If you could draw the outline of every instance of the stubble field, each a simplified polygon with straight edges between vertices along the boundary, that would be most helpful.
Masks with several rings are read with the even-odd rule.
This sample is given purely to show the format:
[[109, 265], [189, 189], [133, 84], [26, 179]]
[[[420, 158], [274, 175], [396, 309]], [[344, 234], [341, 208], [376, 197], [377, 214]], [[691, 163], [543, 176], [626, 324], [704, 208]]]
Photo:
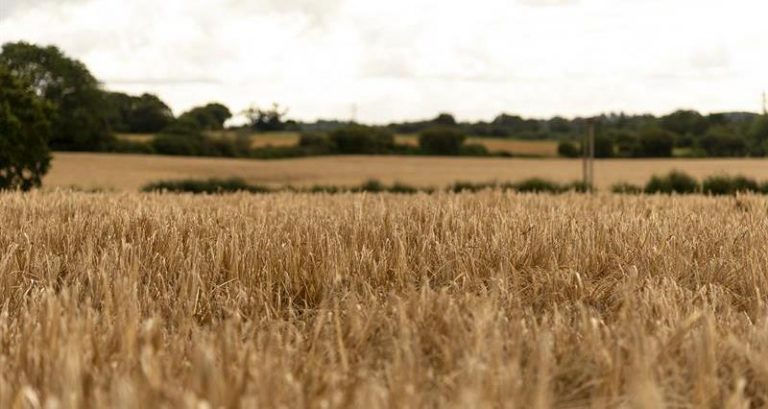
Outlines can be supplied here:
[[[557, 157], [557, 142], [550, 140], [526, 140], [506, 138], [470, 137], [465, 142], [469, 144], [480, 144], [493, 152], [505, 152], [517, 155], [544, 157]], [[284, 132], [252, 133], [249, 136], [251, 140], [251, 147], [256, 148], [268, 146], [294, 146], [298, 144], [300, 137], [300, 132]], [[150, 134], [120, 134], [116, 136], [120, 139], [135, 142], [148, 143], [155, 137]], [[395, 138], [397, 143], [418, 146], [418, 134], [396, 134]], [[237, 131], [214, 131], [209, 134], [217, 138], [232, 138], [237, 135]]]
[[[296, 159], [262, 160], [184, 157], [146, 155], [54, 152], [51, 172], [42, 180], [45, 188], [76, 187], [86, 189], [121, 190], [137, 191], [145, 184], [159, 180], [192, 178], [196, 179], [240, 177], [251, 183], [276, 187], [285, 185], [308, 186], [319, 184], [346, 186], [358, 185], [370, 179], [376, 179], [386, 183], [401, 182], [416, 186], [442, 188], [459, 181], [482, 182], [513, 182], [538, 176], [560, 182], [571, 182], [581, 178], [581, 161], [572, 159], [466, 158], [407, 156], [322, 156]], [[596, 186], [606, 192], [614, 182], [627, 182], [642, 185], [654, 174], [665, 173], [675, 169], [684, 171], [700, 179], [722, 173], [741, 174], [760, 180], [768, 180], [768, 159], [613, 159], [595, 161]]]
[[475, 194], [396, 195], [380, 194], [301, 195], [296, 194], [208, 196], [60, 192], [0, 195], [0, 407], [314, 407], [490, 407], [545, 408], [549, 407], [732, 408], [760, 407], [768, 404], [768, 200], [760, 195], [722, 198], [589, 195], [522, 195], [489, 191]]

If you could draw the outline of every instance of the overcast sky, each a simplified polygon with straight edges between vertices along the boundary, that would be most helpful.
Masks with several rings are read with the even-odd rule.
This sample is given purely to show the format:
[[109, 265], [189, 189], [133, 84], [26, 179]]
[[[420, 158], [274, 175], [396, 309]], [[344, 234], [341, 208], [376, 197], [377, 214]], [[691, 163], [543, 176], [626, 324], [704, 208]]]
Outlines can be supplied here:
[[761, 91], [768, 90], [768, 0], [751, 0], [247, 0], [0, 0], [0, 42], [24, 40], [40, 44], [55, 44], [70, 55], [85, 62], [107, 89], [134, 93], [155, 92], [178, 113], [197, 104], [220, 100], [236, 112], [252, 104], [267, 105], [275, 101], [289, 107], [291, 118], [349, 118], [356, 103], [359, 120], [373, 122], [424, 118], [451, 111], [461, 120], [490, 119], [501, 111], [529, 116], [586, 115], [610, 111], [663, 113], [678, 108], [693, 108], [706, 112], [732, 110], [758, 111]]

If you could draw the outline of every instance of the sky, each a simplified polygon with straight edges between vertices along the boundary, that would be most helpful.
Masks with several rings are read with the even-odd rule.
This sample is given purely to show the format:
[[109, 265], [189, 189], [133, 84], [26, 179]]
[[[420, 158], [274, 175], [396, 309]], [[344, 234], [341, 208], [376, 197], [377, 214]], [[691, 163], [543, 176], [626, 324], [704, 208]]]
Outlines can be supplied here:
[[158, 94], [176, 113], [212, 101], [222, 102], [236, 112], [253, 105], [265, 107], [276, 102], [288, 108], [291, 119], [312, 120], [323, 118], [354, 119], [373, 123], [430, 118], [441, 112], [451, 112], [460, 120], [490, 120], [502, 111], [530, 117], [585, 116], [608, 112], [663, 114], [682, 107], [707, 112], [760, 110], [761, 93], [768, 90], [768, 0], [751, 0], [309, 0], [0, 0], [0, 43], [20, 40], [59, 47], [68, 55], [83, 61], [107, 89], [137, 94], [148, 92]]

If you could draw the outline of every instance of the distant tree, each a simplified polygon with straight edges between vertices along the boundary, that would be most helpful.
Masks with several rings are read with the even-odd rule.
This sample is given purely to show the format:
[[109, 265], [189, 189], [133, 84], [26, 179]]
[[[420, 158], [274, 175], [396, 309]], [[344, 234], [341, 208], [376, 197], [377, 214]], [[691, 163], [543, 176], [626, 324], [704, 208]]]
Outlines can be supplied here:
[[452, 114], [448, 113], [441, 113], [431, 121], [435, 125], [440, 126], [444, 126], [448, 127], [457, 125], [457, 122]]
[[706, 152], [707, 156], [722, 157], [739, 157], [748, 154], [748, 148], [746, 139], [735, 133], [732, 129], [721, 126], [719, 127], [711, 128], [701, 140], [700, 143], [701, 148]]
[[330, 135], [331, 141], [339, 153], [344, 154], [371, 154], [388, 153], [394, 148], [395, 144], [394, 135], [385, 128], [371, 127], [354, 124], [346, 127], [335, 130]]
[[190, 115], [182, 115], [162, 130], [162, 134], [187, 135], [202, 135], [203, 128], [195, 117]]
[[460, 131], [454, 128], [442, 127], [437, 127], [422, 132], [419, 136], [419, 147], [424, 153], [436, 155], [460, 155], [466, 136]]
[[768, 115], [762, 115], [754, 118], [748, 130], [748, 135], [752, 148], [751, 150], [754, 155], [759, 156], [763, 156], [768, 155]]
[[562, 117], [558, 116], [551, 118], [548, 122], [550, 132], [559, 133], [566, 133], [570, 132], [572, 128], [570, 121]]
[[616, 155], [622, 157], [630, 157], [635, 156], [639, 149], [639, 140], [638, 136], [635, 132], [624, 130], [612, 130], [609, 134], [616, 147]]
[[636, 150], [633, 156], [642, 157], [671, 157], [674, 144], [674, 136], [671, 132], [660, 129], [652, 128], [640, 133]]
[[127, 94], [119, 92], [106, 92], [104, 97], [105, 99], [106, 108], [105, 117], [109, 126], [112, 131], [126, 133], [131, 132], [128, 119], [132, 110], [133, 101], [133, 97]]
[[178, 120], [190, 124], [196, 123], [198, 128], [201, 130], [220, 130], [224, 128], [224, 123], [233, 115], [227, 107], [219, 103], [210, 103], [204, 106], [196, 107], [186, 112], [179, 116]]
[[502, 113], [492, 120], [492, 124], [504, 127], [506, 128], [518, 130], [523, 128], [525, 124], [525, 120], [521, 117], [517, 115], [513, 115]]
[[610, 136], [602, 134], [595, 135], [594, 145], [595, 143], [595, 158], [609, 158], [615, 156], [614, 149], [614, 141]]
[[128, 119], [128, 121], [131, 132], [142, 133], [152, 133], [160, 131], [171, 123], [174, 119], [171, 109], [161, 100], [157, 96], [145, 93], [135, 99], [132, 111]]
[[105, 95], [109, 109], [107, 117], [111, 128], [115, 131], [121, 132], [138, 133], [155, 133], [161, 131], [174, 121], [174, 117], [170, 108], [161, 100], [157, 96], [150, 94], [143, 94], [137, 97], [115, 92], [110, 92]]
[[569, 158], [575, 158], [581, 156], [581, 150], [580, 146], [576, 143], [568, 140], [565, 140], [558, 143], [558, 155]]
[[698, 112], [690, 110], [679, 110], [660, 118], [660, 125], [662, 129], [673, 132], [679, 135], [691, 135], [696, 136], [703, 135], [709, 125], [708, 120]]
[[101, 150], [109, 146], [113, 139], [106, 120], [106, 107], [104, 94], [100, 89], [98, 83], [82, 62], [67, 57], [55, 46], [41, 47], [23, 42], [4, 44], [0, 53], [0, 64], [7, 66], [11, 73], [22, 80], [32, 92], [45, 100], [52, 106], [50, 146], [55, 149], [70, 150]]
[[314, 154], [326, 154], [332, 152], [335, 148], [327, 134], [318, 132], [303, 132], [300, 136], [298, 146], [305, 151]]
[[[599, 134], [595, 136], [595, 146], [594, 153], [596, 158], [609, 158], [615, 156], [614, 149], [614, 142], [611, 136]], [[573, 158], [582, 156], [582, 146], [572, 141], [567, 140], [559, 142], [558, 146], [558, 153], [560, 156]]]
[[257, 107], [250, 107], [243, 112], [249, 120], [251, 128], [257, 131], [264, 132], [285, 130], [285, 125], [283, 119], [287, 114], [288, 110], [280, 107], [277, 103], [274, 103], [270, 109], [261, 109]]
[[226, 121], [232, 117], [231, 111], [224, 105], [220, 103], [214, 102], [208, 104], [204, 107], [216, 121], [215, 123], [218, 129], [222, 129]]
[[51, 110], [19, 79], [14, 77], [6, 67], [0, 64], [0, 189], [16, 189], [27, 190], [41, 185], [42, 176], [48, 171], [50, 163], [50, 156], [47, 143], [50, 135], [50, 129], [47, 117]]
[[722, 113], [712, 113], [706, 116], [709, 127], [720, 126], [726, 126], [729, 122], [727, 115]]
[[209, 141], [205, 136], [198, 133], [181, 134], [179, 133], [168, 133], [164, 131], [156, 136], [152, 140], [152, 147], [155, 152], [162, 155], [197, 156], [206, 156], [209, 152]]
[[502, 113], [495, 118], [492, 122], [492, 124], [506, 129], [513, 134], [530, 134], [539, 131], [540, 126], [538, 121], [531, 119], [524, 119], [519, 116]]

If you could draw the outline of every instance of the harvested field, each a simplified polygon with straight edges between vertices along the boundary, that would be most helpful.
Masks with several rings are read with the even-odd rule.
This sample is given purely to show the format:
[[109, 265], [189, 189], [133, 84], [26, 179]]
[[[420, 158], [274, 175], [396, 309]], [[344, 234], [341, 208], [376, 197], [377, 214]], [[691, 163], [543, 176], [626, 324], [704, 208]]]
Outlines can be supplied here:
[[[486, 182], [491, 181], [517, 181], [532, 177], [541, 177], [563, 182], [578, 180], [581, 176], [581, 161], [565, 159], [532, 159], [371, 156], [332, 156], [263, 161], [259, 160], [159, 156], [155, 155], [119, 155], [92, 153], [74, 153], [56, 152], [51, 171], [44, 179], [44, 187], [72, 187], [123, 190], [137, 190], [147, 183], [163, 179], [226, 177], [241, 177], [252, 183], [276, 186], [287, 184], [306, 186], [318, 184], [357, 185], [369, 179], [376, 179], [389, 183], [397, 181], [423, 187], [443, 187], [458, 181]], [[645, 183], [653, 173], [664, 173], [674, 169], [682, 170], [698, 178], [720, 173], [742, 174], [761, 180], [768, 180], [768, 159], [616, 159], [596, 161], [596, 187], [606, 190], [615, 182]]]
[[[557, 142], [548, 140], [521, 140], [513, 139], [469, 137], [465, 143], [481, 144], [487, 147], [492, 152], [502, 151], [518, 155], [525, 155], [547, 157], [557, 157]], [[256, 148], [268, 146], [295, 146], [299, 140], [299, 132], [270, 132], [268, 133], [250, 133], [251, 147]], [[117, 138], [134, 142], [149, 143], [154, 135], [140, 134], [119, 134]], [[418, 146], [418, 136], [410, 134], [395, 135], [397, 143]], [[213, 131], [208, 133], [215, 138], [234, 138], [238, 132], [232, 131]]]
[[[468, 137], [464, 144], [479, 144], [484, 146], [491, 152], [505, 152], [517, 155], [545, 157], [557, 157], [557, 150], [558, 142], [550, 140], [528, 140], [480, 137]], [[396, 143], [406, 144], [414, 146], [418, 146], [418, 135], [406, 134], [401, 134], [396, 136]]]

